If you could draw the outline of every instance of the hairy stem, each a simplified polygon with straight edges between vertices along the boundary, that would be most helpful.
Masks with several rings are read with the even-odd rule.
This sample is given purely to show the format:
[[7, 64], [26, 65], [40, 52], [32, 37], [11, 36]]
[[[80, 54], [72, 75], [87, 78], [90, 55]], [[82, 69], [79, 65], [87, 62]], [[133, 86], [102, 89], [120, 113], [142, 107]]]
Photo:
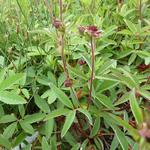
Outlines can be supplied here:
[[95, 49], [95, 41], [93, 37], [91, 37], [91, 44], [92, 58], [92, 65], [91, 72], [90, 85], [89, 95], [87, 108], [88, 110], [91, 103], [92, 99], [92, 88], [94, 76], [94, 69], [95, 57], [94, 53]]

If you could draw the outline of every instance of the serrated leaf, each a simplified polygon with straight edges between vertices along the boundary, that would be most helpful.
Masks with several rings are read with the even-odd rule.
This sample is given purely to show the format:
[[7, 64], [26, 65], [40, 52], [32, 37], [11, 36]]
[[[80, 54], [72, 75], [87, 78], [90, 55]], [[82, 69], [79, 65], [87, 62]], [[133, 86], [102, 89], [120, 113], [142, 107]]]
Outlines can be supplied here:
[[0, 101], [2, 101], [4, 103], [14, 105], [20, 104], [24, 104], [27, 103], [25, 99], [19, 95], [18, 95], [13, 92], [4, 91], [0, 91]]
[[71, 111], [67, 114], [66, 119], [61, 132], [61, 137], [64, 137], [67, 132], [71, 126], [75, 118], [76, 112], [77, 111]]
[[55, 94], [56, 94], [57, 98], [66, 106], [70, 108], [73, 108], [73, 106], [71, 102], [71, 101], [63, 91], [58, 88], [53, 84], [51, 82], [50, 86]]

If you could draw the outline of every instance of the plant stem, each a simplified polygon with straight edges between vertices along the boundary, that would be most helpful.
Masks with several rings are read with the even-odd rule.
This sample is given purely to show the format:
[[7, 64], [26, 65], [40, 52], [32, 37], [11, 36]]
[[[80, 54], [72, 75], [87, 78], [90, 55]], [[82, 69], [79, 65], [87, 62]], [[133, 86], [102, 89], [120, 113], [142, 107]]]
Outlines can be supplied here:
[[142, 0], [139, 0], [139, 18], [142, 22]]
[[66, 78], [69, 78], [69, 74], [67, 68], [65, 57], [64, 52], [64, 38], [62, 34], [60, 34], [61, 38], [60, 44], [61, 48], [61, 57], [63, 65], [63, 68], [66, 75]]
[[59, 0], [60, 12], [60, 20], [62, 21], [63, 20], [62, 15], [62, 0]]
[[94, 76], [94, 69], [95, 57], [94, 53], [95, 49], [95, 40], [92, 36], [91, 39], [91, 44], [92, 58], [92, 65], [91, 72], [90, 85], [89, 97], [88, 100], [87, 108], [88, 110], [91, 103], [92, 99], [92, 88]]

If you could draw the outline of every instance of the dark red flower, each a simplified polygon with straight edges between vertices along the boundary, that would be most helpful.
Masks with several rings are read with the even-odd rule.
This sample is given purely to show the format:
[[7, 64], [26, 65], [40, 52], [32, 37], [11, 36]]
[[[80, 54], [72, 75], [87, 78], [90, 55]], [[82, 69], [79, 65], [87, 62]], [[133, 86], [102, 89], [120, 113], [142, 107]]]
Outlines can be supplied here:
[[53, 26], [60, 31], [64, 31], [65, 30], [65, 26], [64, 26], [63, 22], [57, 19], [54, 19], [53, 22]]
[[58, 29], [59, 28], [61, 27], [62, 23], [60, 20], [54, 19], [53, 24], [54, 27]]
[[138, 67], [138, 69], [141, 73], [142, 72], [150, 68], [150, 65], [142, 64], [141, 63]]
[[71, 79], [69, 78], [67, 78], [64, 82], [64, 86], [67, 87], [71, 87], [73, 83]]
[[150, 138], [150, 130], [147, 125], [147, 123], [143, 123], [143, 126], [141, 130], [139, 130], [139, 134], [147, 140], [149, 140]]
[[90, 36], [98, 38], [101, 36], [102, 31], [101, 31], [96, 27], [98, 26], [90, 25], [92, 26], [87, 26], [85, 32]]
[[86, 64], [86, 61], [82, 59], [80, 59], [79, 61], [78, 59], [78, 64], [82, 66], [82, 65]]
[[92, 25], [88, 26], [80, 26], [78, 27], [80, 34], [84, 35], [82, 34], [86, 33], [91, 37], [99, 38], [101, 35], [102, 31], [97, 28], [99, 27]]

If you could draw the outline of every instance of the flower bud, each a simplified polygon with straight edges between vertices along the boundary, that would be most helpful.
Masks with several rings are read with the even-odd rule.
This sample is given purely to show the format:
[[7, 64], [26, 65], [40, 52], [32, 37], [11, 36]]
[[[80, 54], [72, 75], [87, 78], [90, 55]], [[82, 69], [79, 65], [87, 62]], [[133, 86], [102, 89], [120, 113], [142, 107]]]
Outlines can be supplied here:
[[64, 86], [67, 87], [71, 87], [73, 83], [72, 84], [72, 80], [69, 78], [67, 78], [64, 82]]
[[78, 64], [82, 66], [82, 65], [86, 64], [86, 61], [82, 60], [84, 59], [79, 59], [81, 60], [78, 60]]
[[58, 20], [59, 19], [54, 19], [53, 21], [53, 25], [58, 31], [63, 32], [65, 31], [65, 27], [62, 21]]

